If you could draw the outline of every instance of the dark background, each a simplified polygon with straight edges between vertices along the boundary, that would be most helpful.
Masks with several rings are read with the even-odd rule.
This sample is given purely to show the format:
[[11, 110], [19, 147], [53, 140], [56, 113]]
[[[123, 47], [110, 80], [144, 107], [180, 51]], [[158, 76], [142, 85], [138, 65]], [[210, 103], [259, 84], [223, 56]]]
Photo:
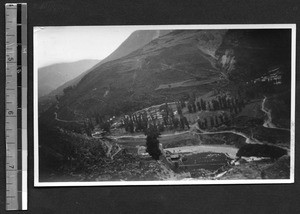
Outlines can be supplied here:
[[[296, 132], [296, 160], [295, 175], [296, 179], [294, 184], [254, 185], [216, 185], [166, 186], [138, 186], [116, 187], [81, 187], [33, 188], [33, 87], [33, 49], [32, 45], [33, 33], [33, 26], [80, 25], [119, 25], [197, 24], [273, 24], [293, 23], [300, 24], [300, 5], [297, 0], [254, 0], [250, 1], [238, 0], [200, 0], [196, 1], [184, 0], [173, 0], [169, 1], [157, 0], [129, 0], [125, 1], [101, 0], [97, 1], [87, 0], [35, 0], [27, 1], [28, 5], [28, 24], [29, 96], [28, 118], [29, 136], [29, 174], [28, 185], [29, 197], [28, 213], [46, 214], [51, 213], [165, 213], [294, 213], [300, 213], [299, 203], [300, 197], [298, 157], [299, 153], [297, 142], [300, 134]], [[0, 68], [1, 72], [0, 81], [1, 106], [0, 122], [0, 213], [5, 213], [5, 133], [4, 129], [5, 63], [5, 14], [5, 1], [1, 1], [0, 12]], [[296, 111], [296, 130], [299, 122], [299, 115]], [[299, 87], [297, 87], [296, 96], [299, 100]], [[297, 60], [300, 54], [297, 47]], [[6, 1], [17, 3], [21, 1]], [[299, 75], [297, 75], [297, 84], [299, 81]], [[296, 44], [300, 43], [298, 38]]]

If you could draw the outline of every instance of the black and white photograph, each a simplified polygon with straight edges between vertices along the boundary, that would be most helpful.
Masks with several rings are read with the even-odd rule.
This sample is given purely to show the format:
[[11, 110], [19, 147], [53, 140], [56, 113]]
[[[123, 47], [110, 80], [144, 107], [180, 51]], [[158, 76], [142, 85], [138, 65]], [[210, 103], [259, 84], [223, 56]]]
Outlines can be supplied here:
[[295, 24], [260, 24], [258, 25], [136, 25], [102, 26], [37, 26], [33, 28], [34, 56], [34, 186], [41, 186], [173, 185], [210, 184], [294, 183], [295, 111]]

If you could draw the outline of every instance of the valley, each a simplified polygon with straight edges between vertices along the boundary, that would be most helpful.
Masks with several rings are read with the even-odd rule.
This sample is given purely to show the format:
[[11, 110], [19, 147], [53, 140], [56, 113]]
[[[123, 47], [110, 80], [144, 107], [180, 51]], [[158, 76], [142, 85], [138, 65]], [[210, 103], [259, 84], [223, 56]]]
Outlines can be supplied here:
[[[63, 179], [67, 181], [137, 181], [158, 180], [162, 181], [177, 180], [286, 179], [290, 178], [291, 139], [290, 134], [290, 92], [291, 88], [288, 40], [289, 32], [268, 30], [176, 30], [163, 33], [153, 38], [153, 35], [141, 34], [152, 38], [145, 40], [133, 50], [120, 55], [113, 60], [106, 60], [94, 67], [75, 85], [56, 98], [52, 105], [39, 114], [40, 146], [40, 181], [45, 182], [54, 182]], [[132, 36], [129, 43], [136, 40], [136, 36]], [[121, 49], [128, 46], [123, 42]]]

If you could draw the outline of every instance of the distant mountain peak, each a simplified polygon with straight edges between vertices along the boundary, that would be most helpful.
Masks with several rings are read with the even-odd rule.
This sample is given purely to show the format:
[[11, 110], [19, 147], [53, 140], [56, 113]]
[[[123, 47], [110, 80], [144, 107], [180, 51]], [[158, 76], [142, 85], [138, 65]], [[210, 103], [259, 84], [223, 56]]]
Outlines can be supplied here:
[[57, 63], [43, 67], [38, 69], [38, 87], [39, 97], [46, 95], [52, 91], [53, 90], [62, 85], [66, 82], [76, 77], [87, 70], [92, 67], [100, 61], [101, 60], [89, 59], [83, 59], [85, 60], [74, 61], [76, 62]]

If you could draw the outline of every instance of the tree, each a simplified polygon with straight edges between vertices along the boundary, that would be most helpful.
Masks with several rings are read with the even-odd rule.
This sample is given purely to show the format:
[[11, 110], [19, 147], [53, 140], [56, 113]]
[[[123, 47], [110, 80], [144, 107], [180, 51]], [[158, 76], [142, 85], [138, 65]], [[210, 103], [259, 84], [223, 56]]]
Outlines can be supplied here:
[[224, 116], [224, 121], [225, 123], [229, 121], [228, 115], [225, 113]]
[[211, 127], [214, 127], [214, 120], [212, 116], [210, 118]]
[[181, 108], [185, 108], [186, 106], [185, 101], [184, 100], [180, 100]]
[[184, 128], [184, 122], [182, 114], [180, 117], [180, 126], [183, 131]]
[[180, 121], [176, 118], [173, 118], [172, 120], [174, 128], [177, 129], [179, 125]]
[[222, 105], [224, 109], [227, 109], [228, 106], [227, 105], [226, 97], [227, 96], [223, 95], [221, 101], [222, 99]]
[[201, 108], [201, 109], [205, 111], [206, 109], [206, 102], [202, 99], [200, 100]]
[[146, 141], [146, 145], [147, 149], [146, 150], [149, 154], [154, 160], [159, 160], [160, 155], [162, 154], [159, 148], [159, 142], [157, 138], [158, 138], [160, 134], [156, 126], [150, 125], [146, 132], [146, 137], [147, 135]]
[[199, 119], [197, 122], [200, 129], [203, 129], [204, 127], [202, 121]]
[[188, 109], [189, 113], [192, 113], [193, 111], [192, 107], [189, 103], [188, 105]]
[[201, 111], [201, 106], [199, 102], [196, 103], [196, 104], [198, 108], [198, 111]]
[[208, 123], [206, 118], [204, 118], [204, 125], [206, 129], [207, 127], [207, 125]]
[[193, 113], [196, 113], [197, 109], [196, 108], [195, 102], [192, 102], [192, 107]]
[[215, 116], [215, 124], [217, 128], [219, 125], [218, 118], [219, 117]]
[[177, 109], [178, 115], [182, 115], [182, 109], [180, 105], [175, 106], [177, 107]]
[[73, 89], [73, 86], [70, 86], [63, 89], [64, 96], [65, 95], [66, 95], [70, 93]]
[[163, 132], [165, 129], [164, 125], [163, 124], [159, 122], [157, 126], [158, 126], [158, 130], [159, 132]]
[[129, 121], [129, 131], [132, 133], [134, 133], [134, 124], [131, 118]]
[[238, 114], [238, 110], [237, 106], [234, 106], [234, 113], [237, 114]]
[[209, 102], [208, 101], [207, 106], [209, 111], [213, 110], [212, 109], [211, 103]]
[[223, 109], [224, 107], [222, 100], [223, 99], [219, 96], [218, 95], [218, 100], [220, 109]]
[[229, 99], [227, 99], [227, 107], [230, 108], [232, 107], [231, 102], [231, 100]]
[[190, 127], [187, 119], [184, 115], [183, 118], [183, 120], [185, 125], [186, 125], [189, 130], [190, 128]]
[[220, 121], [221, 119], [221, 124], [225, 123], [224, 122], [224, 120], [223, 115], [219, 115]]

